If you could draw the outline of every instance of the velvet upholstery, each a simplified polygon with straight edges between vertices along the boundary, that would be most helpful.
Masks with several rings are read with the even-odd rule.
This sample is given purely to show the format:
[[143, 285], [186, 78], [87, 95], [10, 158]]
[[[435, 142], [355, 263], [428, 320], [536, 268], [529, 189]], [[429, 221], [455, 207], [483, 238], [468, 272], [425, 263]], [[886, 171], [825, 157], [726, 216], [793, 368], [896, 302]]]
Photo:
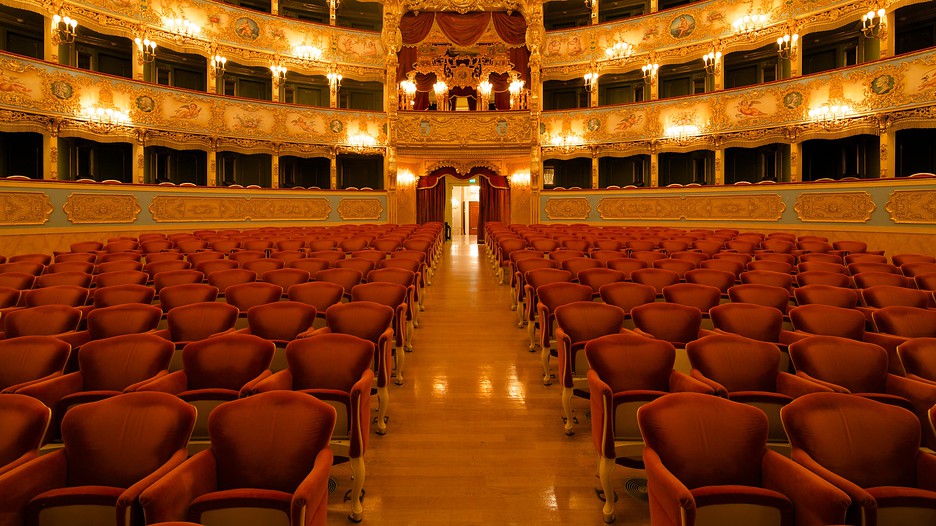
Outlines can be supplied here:
[[814, 284], [810, 285], [801, 286], [793, 290], [796, 303], [801, 306], [809, 304], [818, 304], [829, 305], [843, 308], [854, 309], [858, 304], [860, 296], [859, 292], [855, 290], [835, 286]]
[[58, 338], [50, 336], [24, 336], [0, 340], [0, 393], [13, 393], [21, 388], [41, 380], [49, 379], [61, 375], [69, 355], [70, 345]]
[[617, 282], [603, 286], [598, 292], [603, 302], [609, 304], [622, 308], [628, 316], [634, 307], [645, 304], [654, 302], [656, 298], [656, 289], [649, 285], [645, 285], [637, 283], [623, 282]]
[[588, 257], [576, 257], [565, 260], [560, 263], [560, 268], [571, 272], [575, 281], [579, 281], [579, 272], [588, 269], [602, 268], [605, 266], [600, 262]]
[[538, 322], [536, 309], [538, 301], [537, 289], [542, 286], [547, 284], [561, 282], [572, 282], [572, 276], [571, 272], [555, 268], [547, 268], [535, 268], [526, 272], [523, 279], [524, 287], [522, 298], [524, 303], [524, 321], [530, 324], [528, 331], [530, 337], [531, 347], [531, 352], [535, 346], [534, 331], [535, 324]]
[[340, 302], [344, 293], [344, 288], [340, 285], [334, 283], [313, 281], [311, 282], [292, 286], [287, 289], [287, 295], [290, 301], [300, 302], [315, 307], [317, 312], [317, 316], [323, 318], [328, 308]]
[[880, 308], [891, 306], [902, 306], [922, 308], [927, 308], [931, 296], [925, 291], [910, 289], [902, 286], [882, 285], [878, 285], [862, 290], [861, 294], [864, 304], [869, 307]]
[[285, 260], [265, 257], [263, 258], [258, 258], [240, 262], [241, 268], [255, 272], [259, 275], [263, 274], [265, 272], [272, 270], [280, 269], [285, 267]]
[[[95, 505], [113, 507], [114, 524], [121, 526], [143, 525], [143, 519], [138, 499], [142, 491], [182, 462], [186, 456], [185, 447], [195, 419], [195, 409], [177, 398], [163, 393], [129, 393], [76, 407], [66, 415], [62, 423], [63, 448], [31, 461], [0, 477], [0, 524], [45, 525], [44, 513], [63, 506], [67, 518], [68, 506]], [[66, 519], [61, 524], [72, 523]]]
[[66, 305], [74, 307], [85, 306], [89, 297], [89, 288], [73, 285], [58, 285], [44, 288], [34, 289], [23, 292], [23, 299], [25, 307], [32, 307], [48, 305]]
[[159, 295], [163, 288], [185, 284], [198, 284], [202, 283], [205, 277], [203, 273], [197, 270], [186, 269], [188, 270], [177, 270], [161, 272], [154, 276], [153, 281], [154, 288]]
[[888, 353], [878, 345], [831, 336], [811, 336], [790, 345], [790, 355], [799, 376], [830, 388], [835, 392], [856, 394], [913, 411], [918, 417], [921, 423], [924, 444], [931, 447], [936, 445], [936, 439], [932, 430], [925, 425], [928, 409], [936, 404], [936, 385], [911, 380], [888, 372]]
[[134, 270], [122, 270], [102, 273], [95, 275], [93, 281], [98, 289], [106, 287], [121, 285], [132, 284], [143, 286], [147, 283], [148, 277], [145, 272]]
[[627, 258], [622, 255], [615, 259], [609, 260], [606, 264], [608, 268], [624, 272], [627, 280], [630, 280], [633, 272], [642, 269], [647, 268], [651, 265], [648, 262], [634, 258]]
[[[378, 268], [368, 273], [365, 277], [368, 283], [375, 282], [379, 282], [394, 283], [406, 287], [408, 292], [407, 307], [407, 320], [411, 325], [410, 330], [418, 326], [418, 299], [419, 290], [418, 279], [419, 275], [412, 271], [396, 268]], [[412, 332], [411, 330], [406, 342], [407, 349], [411, 350], [411, 344]], [[516, 296], [513, 296], [514, 302], [516, 301]]]
[[724, 523], [717, 521], [719, 508], [734, 504], [761, 509], [761, 521], [743, 524], [801, 525], [819, 526], [843, 520], [849, 500], [844, 493], [776, 452], [767, 449], [768, 421], [764, 413], [754, 407], [696, 393], [677, 393], [660, 398], [641, 407], [636, 414], [646, 446], [643, 455], [648, 477], [651, 526], [667, 526]]
[[227, 288], [231, 286], [243, 283], [248, 283], [256, 281], [257, 277], [256, 272], [240, 268], [212, 271], [207, 277], [207, 283], [218, 288], [220, 294], [224, 294]]
[[363, 510], [361, 502], [364, 479], [364, 456], [368, 439], [370, 420], [370, 394], [374, 375], [371, 368], [374, 357], [374, 343], [348, 334], [329, 333], [291, 342], [287, 348], [288, 368], [258, 383], [251, 391], [255, 393], [279, 389], [288, 389], [312, 395], [338, 408], [338, 420], [331, 441], [333, 452], [336, 456], [349, 459], [355, 475], [351, 498], [353, 513], [359, 517]]
[[556, 354], [552, 344], [555, 320], [555, 309], [562, 305], [578, 301], [590, 301], [592, 297], [592, 289], [588, 286], [575, 283], [557, 282], [539, 286], [536, 291], [537, 303], [536, 308], [537, 322], [529, 325], [530, 345], [531, 351], [535, 346], [535, 328], [539, 327], [539, 336], [538, 340], [541, 350], [541, 359], [544, 373], [543, 380], [546, 385], [550, 384], [549, 357]]
[[41, 336], [54, 335], [76, 330], [82, 317], [82, 312], [77, 308], [65, 305], [45, 305], [29, 308], [17, 309], [8, 313], [5, 318], [3, 338], [15, 338], [21, 336], [30, 336], [34, 335]]
[[233, 327], [238, 315], [237, 307], [223, 303], [215, 302], [199, 302], [172, 308], [167, 314], [168, 329], [157, 331], [156, 334], [173, 342], [182, 344], [207, 338], [212, 335], [227, 331]]
[[729, 303], [713, 307], [709, 312], [711, 318], [716, 329], [723, 332], [728, 332], [754, 339], [779, 344], [782, 350], [792, 341], [800, 338], [789, 331], [782, 330], [783, 322], [783, 316], [781, 311], [773, 307], [747, 303]]
[[907, 288], [915, 288], [914, 279], [898, 274], [886, 272], [861, 272], [853, 276], [853, 278], [856, 288], [863, 289], [881, 285], [902, 287]]
[[335, 423], [335, 410], [323, 402], [299, 393], [276, 391], [222, 404], [215, 410], [209, 420], [210, 448], [197, 454], [145, 491], [139, 498], [148, 522], [189, 520], [199, 523], [202, 515], [223, 508], [262, 508], [281, 511], [287, 514], [291, 526], [325, 525], [327, 511], [327, 480], [332, 461], [328, 440]]
[[51, 416], [51, 410], [40, 401], [34, 398], [22, 395], [10, 394], [0, 397], [0, 421], [4, 422], [0, 430], [0, 476], [30, 460], [36, 458], [38, 449], [46, 432]]
[[684, 346], [688, 342], [700, 337], [702, 313], [698, 308], [681, 304], [656, 302], [637, 306], [631, 309], [631, 315], [638, 330], [654, 338], [667, 341], [677, 346]]
[[214, 272], [223, 270], [236, 269], [241, 265], [236, 261], [224, 259], [206, 259], [195, 263], [195, 268], [207, 277]]
[[264, 282], [254, 282], [234, 285], [228, 287], [225, 291], [225, 302], [238, 308], [241, 317], [246, 316], [247, 310], [253, 306], [278, 302], [284, 291], [282, 287], [275, 284]]
[[362, 282], [364, 273], [356, 269], [344, 268], [332, 268], [320, 271], [315, 274], [315, 280], [320, 281], [333, 283], [343, 286], [345, 297], [350, 298], [350, 290], [356, 285]]
[[800, 286], [805, 286], [815, 284], [827, 285], [846, 288], [852, 285], [851, 278], [846, 274], [839, 272], [834, 272], [818, 270], [811, 270], [801, 272], [796, 275], [796, 283]]
[[718, 270], [731, 273], [737, 278], [745, 269], [745, 264], [739, 261], [727, 259], [710, 259], [704, 261], [699, 264], [700, 269], [705, 269]]
[[636, 425], [636, 408], [671, 391], [693, 391], [712, 394], [713, 390], [708, 386], [674, 370], [675, 350], [669, 342], [647, 338], [627, 331], [617, 334], [603, 336], [590, 340], [585, 346], [586, 358], [591, 368], [587, 372], [591, 413], [592, 441], [598, 456], [600, 481], [606, 498], [603, 510], [605, 521], [613, 520], [614, 504], [611, 476], [616, 463], [635, 468], [643, 468], [641, 456], [643, 441]]
[[340, 303], [329, 307], [326, 313], [326, 327], [315, 331], [309, 331], [298, 337], [302, 338], [331, 333], [353, 335], [375, 344], [374, 358], [372, 368], [375, 374], [378, 398], [377, 433], [383, 435], [387, 430], [387, 414], [389, 402], [388, 384], [390, 380], [391, 360], [391, 347], [393, 340], [393, 331], [392, 324], [395, 313], [393, 309], [385, 305], [367, 301], [355, 301], [348, 303]]
[[44, 288], [63, 285], [78, 286], [76, 287], [86, 288], [90, 287], [92, 280], [92, 274], [83, 272], [57, 272], [59, 273], [44, 274], [36, 278], [35, 285], [36, 288]]
[[192, 266], [191, 262], [179, 260], [166, 260], [149, 263], [143, 266], [143, 271], [149, 275], [151, 282], [155, 277], [155, 275], [161, 272], [169, 271], [190, 269]]
[[732, 286], [728, 291], [728, 295], [731, 302], [738, 303], [746, 303], [771, 307], [779, 310], [782, 314], [786, 314], [789, 306], [790, 295], [790, 291], [786, 288], [763, 284], [755, 283], [750, 283]]
[[803, 332], [818, 335], [838, 336], [855, 340], [862, 340], [864, 336], [866, 320], [865, 316], [857, 310], [820, 304], [806, 304], [791, 309], [789, 315], [794, 328], [798, 332]]
[[600, 289], [603, 285], [621, 281], [625, 281], [627, 276], [624, 272], [602, 267], [583, 270], [579, 272], [578, 277], [579, 283], [591, 287], [593, 292], [593, 297], [598, 297]]
[[936, 385], [936, 338], [914, 338], [903, 343], [897, 347], [897, 353], [908, 378], [931, 383]]
[[909, 411], [902, 408], [840, 393], [818, 393], [804, 396], [791, 403], [781, 411], [781, 417], [791, 439], [793, 459], [848, 494], [851, 501], [846, 522], [853, 525], [882, 526], [899, 523], [878, 521], [879, 515], [886, 515], [890, 508], [920, 508], [928, 511], [930, 519], [936, 512], [936, 457], [920, 450], [920, 420]]
[[317, 311], [315, 307], [306, 303], [295, 301], [279, 301], [279, 302], [263, 304], [252, 307], [247, 311], [248, 328], [244, 332], [255, 335], [283, 346], [295, 339], [300, 334], [312, 328]]
[[694, 307], [700, 310], [706, 316], [710, 308], [719, 304], [721, 299], [721, 290], [716, 287], [707, 285], [691, 283], [677, 283], [663, 288], [663, 296], [666, 302], [679, 304]]
[[159, 294], [159, 300], [161, 309], [167, 313], [174, 308], [195, 303], [214, 302], [219, 295], [219, 289], [215, 286], [199, 283], [189, 283], [170, 286], [163, 288]]
[[793, 281], [793, 277], [789, 274], [763, 270], [754, 270], [741, 273], [739, 277], [742, 284], [758, 284], [767, 285], [784, 288], [790, 291]]
[[675, 271], [659, 268], [647, 268], [634, 271], [631, 274], [631, 279], [636, 283], [653, 286], [657, 294], [661, 294], [664, 287], [678, 283], [680, 279], [680, 275]]
[[35, 281], [36, 277], [32, 274], [20, 272], [7, 272], [5, 273], [0, 273], [0, 286], [9, 287], [18, 290], [26, 290], [31, 289]]
[[676, 272], [680, 280], [683, 280], [686, 272], [697, 269], [697, 264], [692, 261], [684, 259], [677, 259], [667, 258], [665, 259], [660, 259], [653, 262], [653, 268], [668, 270]]
[[89, 313], [86, 319], [87, 325], [87, 330], [71, 334], [62, 335], [62, 338], [72, 344], [73, 347], [77, 347], [90, 340], [96, 340], [126, 334], [142, 333], [155, 330], [162, 316], [162, 310], [157, 306], [138, 303], [128, 303], [109, 307], [96, 308]]
[[587, 301], [577, 301], [558, 306], [555, 311], [558, 358], [558, 377], [562, 387], [562, 401], [564, 414], [565, 432], [568, 436], [574, 434], [571, 401], [574, 389], [588, 390], [587, 375], [588, 365], [584, 355], [584, 348], [588, 341], [604, 335], [615, 334], [621, 331], [625, 316], [623, 309], [612, 305]]
[[290, 286], [307, 282], [312, 278], [309, 272], [301, 269], [291, 268], [281, 268], [267, 271], [260, 275], [260, 281], [277, 285], [281, 287], [283, 291], [287, 291]]
[[936, 310], [902, 306], [888, 306], [873, 312], [873, 321], [879, 332], [891, 334], [906, 338], [936, 337]]

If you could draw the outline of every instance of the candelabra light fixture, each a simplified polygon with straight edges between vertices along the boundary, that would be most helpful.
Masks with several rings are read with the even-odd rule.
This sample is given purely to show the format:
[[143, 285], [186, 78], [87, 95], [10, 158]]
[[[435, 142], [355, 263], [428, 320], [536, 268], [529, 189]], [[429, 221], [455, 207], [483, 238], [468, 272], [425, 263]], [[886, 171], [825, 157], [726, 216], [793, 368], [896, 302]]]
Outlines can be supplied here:
[[275, 63], [270, 66], [270, 68], [274, 81], [280, 81], [285, 80], [287, 71], [287, 68], [277, 63]]
[[862, 32], [866, 38], [882, 38], [886, 31], [887, 22], [886, 15], [886, 10], [882, 8], [875, 11], [870, 11], [866, 14], [862, 16]]
[[136, 45], [142, 59], [143, 63], [152, 63], [155, 59], [155, 53], [157, 46], [155, 42], [149, 39], [145, 30], [142, 35], [133, 39]]
[[299, 59], [305, 61], [319, 61], [322, 55], [322, 50], [317, 47], [309, 45], [299, 45], [294, 48], [294, 55]]
[[435, 95], [436, 99], [436, 109], [440, 111], [447, 109], [447, 102], [448, 86], [444, 80], [438, 80], [433, 86], [433, 91]]
[[336, 64], [331, 64], [326, 75], [329, 85], [331, 92], [337, 92], [340, 88], [342, 79], [343, 79], [342, 75], [338, 72]]
[[411, 72], [407, 74], [407, 79], [400, 82], [399, 97], [399, 109], [403, 110], [410, 109], [414, 109], [415, 103], [415, 96], [417, 91], [417, 87], [415, 81], [415, 72]]
[[798, 46], [799, 35], [795, 33], [791, 35], [787, 34], [777, 39], [778, 49], [778, 53], [781, 59], [788, 60], [795, 60]]
[[621, 41], [616, 43], [605, 50], [607, 58], [612, 60], [619, 59], [625, 59], [631, 57], [635, 50], [634, 46], [630, 43]]
[[530, 171], [519, 171], [512, 174], [509, 179], [511, 187], [518, 189], [526, 189], [530, 188], [531, 184], [531, 176]]
[[104, 133], [109, 133], [119, 126], [128, 126], [132, 124], [129, 114], [125, 111], [110, 107], [106, 107], [98, 105], [92, 105], [83, 108], [79, 114], [80, 118], [87, 119], [90, 129]]
[[641, 67], [644, 81], [647, 84], [652, 84], [655, 80], [657, 76], [659, 68], [659, 64], [655, 63], [649, 63]]
[[711, 76], [717, 75], [720, 71], [722, 54], [720, 51], [712, 51], [702, 56], [703, 58], [705, 73]]
[[416, 177], [410, 170], [406, 169], [402, 169], [397, 172], [397, 186], [401, 188], [409, 188], [415, 186], [416, 182]]
[[552, 147], [564, 153], [570, 153], [584, 143], [583, 138], [577, 135], [569, 133], [564, 135], [556, 135], [551, 138], [550, 143]]
[[767, 23], [768, 18], [767, 15], [761, 14], [750, 14], [737, 18], [731, 25], [736, 34], [752, 34], [764, 27]]
[[678, 143], [683, 144], [687, 142], [700, 133], [700, 130], [699, 126], [692, 124], [680, 124], [669, 126], [665, 131], [665, 135]]
[[348, 142], [348, 146], [351, 151], [355, 153], [364, 153], [371, 149], [375, 148], [376, 144], [376, 139], [372, 136], [364, 132], [360, 132], [353, 134], [349, 133], [347, 138]]
[[493, 92], [493, 85], [487, 78], [478, 84], [477, 90], [479, 97], [478, 109], [481, 111], [487, 110], [490, 99]]
[[52, 16], [51, 35], [52, 40], [56, 45], [73, 43], [76, 36], [77, 20], [73, 19], [66, 15], [56, 14]]
[[587, 8], [591, 10], [598, 4], [598, 0], [584, 0], [584, 3]]
[[218, 54], [211, 57], [211, 63], [216, 77], [221, 77], [224, 75], [227, 58]]
[[508, 86], [508, 90], [510, 94], [510, 110], [520, 109], [524, 109], [526, 105], [526, 90], [524, 89], [525, 81], [521, 80], [518, 73], [514, 72], [511, 76], [511, 80]]
[[584, 80], [586, 92], [592, 93], [597, 86], [599, 75], [600, 75], [596, 67], [593, 63], [589, 68], [584, 75]]
[[834, 104], [826, 103], [822, 105], [808, 110], [808, 115], [811, 120], [825, 127], [836, 125], [849, 116], [852, 111], [851, 107], [846, 104]]
[[197, 37], [201, 32], [201, 27], [184, 18], [165, 18], [163, 23], [167, 30], [181, 37]]

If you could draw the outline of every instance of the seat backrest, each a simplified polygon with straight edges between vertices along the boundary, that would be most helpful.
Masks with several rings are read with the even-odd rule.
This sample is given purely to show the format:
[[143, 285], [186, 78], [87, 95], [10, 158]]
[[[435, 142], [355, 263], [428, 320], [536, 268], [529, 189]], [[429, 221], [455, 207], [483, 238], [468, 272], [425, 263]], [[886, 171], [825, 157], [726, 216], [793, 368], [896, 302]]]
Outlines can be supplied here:
[[364, 274], [359, 270], [347, 268], [332, 268], [317, 272], [315, 275], [315, 280], [333, 283], [340, 285], [344, 288], [345, 293], [349, 294], [351, 289], [356, 285], [361, 283]]
[[886, 351], [878, 345], [834, 336], [811, 336], [790, 344], [789, 353], [796, 370], [823, 381], [843, 387], [853, 393], [885, 393], [888, 370], [888, 356]]
[[649, 338], [626, 332], [594, 338], [585, 345], [586, 356], [590, 366], [609, 387], [613, 393], [635, 390], [669, 391], [669, 380], [675, 360], [675, 349], [669, 342]]
[[371, 283], [365, 283], [354, 286], [351, 290], [351, 297], [352, 301], [368, 301], [382, 304], [390, 307], [395, 308], [406, 302], [408, 298], [408, 290], [405, 286], [393, 283], [385, 282], [375, 282]]
[[[93, 283], [99, 288], [129, 284], [142, 285], [146, 285], [149, 276], [144, 272], [135, 270], [123, 270], [121, 271], [115, 271], [98, 274], [94, 278]], [[97, 295], [97, 291], [95, 291], [95, 296]]]
[[793, 291], [797, 305], [818, 304], [829, 305], [839, 307], [853, 309], [857, 306], [859, 298], [859, 292], [853, 289], [849, 289], [835, 286], [818, 284], [799, 286]]
[[167, 312], [168, 330], [174, 342], [200, 340], [210, 336], [233, 328], [238, 315], [238, 310], [235, 306], [217, 302], [194, 303], [173, 308]]
[[716, 287], [707, 285], [691, 283], [678, 283], [663, 288], [663, 295], [666, 302], [679, 304], [694, 307], [706, 314], [711, 307], [719, 304], [721, 299], [721, 290]]
[[590, 340], [605, 335], [619, 332], [625, 319], [625, 314], [622, 308], [611, 305], [589, 301], [575, 301], [560, 306], [555, 309], [556, 324], [570, 337], [573, 344]]
[[917, 487], [917, 457], [920, 453], [921, 427], [919, 419], [907, 409], [861, 397], [838, 393], [814, 393], [797, 398], [781, 410], [781, 419], [790, 439], [794, 459], [806, 456], [832, 472], [863, 488], [886, 486]]
[[127, 283], [129, 284], [122, 284], [105, 286], [95, 289], [93, 301], [95, 308], [100, 308], [129, 303], [134, 303], [151, 304], [155, 294], [155, 290], [142, 284]]
[[761, 284], [781, 287], [790, 290], [793, 282], [793, 277], [789, 274], [782, 273], [763, 270], [754, 270], [741, 273], [740, 278], [742, 284]]
[[891, 306], [902, 306], [924, 308], [928, 306], [931, 296], [928, 292], [919, 290], [905, 288], [900, 286], [882, 285], [878, 285], [862, 290], [861, 295], [866, 306], [880, 308]]
[[635, 306], [654, 302], [656, 298], [656, 289], [649, 285], [643, 285], [638, 283], [624, 282], [617, 282], [602, 286], [598, 292], [603, 302], [609, 304], [622, 308], [628, 315]]
[[234, 285], [227, 288], [225, 292], [225, 299], [227, 303], [236, 306], [241, 312], [245, 312], [251, 307], [262, 304], [278, 302], [283, 293], [283, 288], [275, 284], [263, 282], [253, 282]]
[[548, 312], [552, 313], [558, 306], [577, 301], [590, 301], [592, 297], [592, 291], [591, 287], [575, 283], [567, 282], [556, 282], [546, 284], [536, 287], [536, 292], [539, 303], [545, 306]]
[[248, 309], [247, 314], [248, 325], [251, 333], [262, 338], [273, 340], [287, 341], [295, 339], [299, 334], [312, 328], [317, 310], [314, 306], [296, 301], [280, 301], [280, 302], [257, 305]]
[[675, 284], [679, 282], [680, 278], [678, 273], [670, 270], [655, 268], [648, 268], [632, 271], [631, 278], [634, 282], [652, 286], [656, 290], [657, 294], [662, 294], [662, 289], [667, 286]]
[[4, 422], [0, 433], [0, 474], [5, 472], [5, 466], [30, 453], [35, 455], [44, 436], [51, 417], [51, 410], [36, 398], [15, 394], [4, 394], [0, 399], [0, 421]]
[[[280, 491], [292, 494], [311, 471], [318, 453], [327, 447], [335, 426], [336, 412], [330, 405], [304, 393], [285, 391], [272, 391], [225, 403], [213, 409], [208, 421], [211, 450], [216, 459], [218, 490], [248, 488]], [[268, 432], [276, 428], [276, 433]]]
[[19, 290], [26, 290], [31, 289], [36, 279], [36, 276], [27, 273], [17, 272], [7, 272], [5, 273], [0, 273], [0, 286], [12, 288]]
[[96, 308], [87, 315], [87, 324], [90, 337], [94, 340], [126, 334], [141, 333], [156, 329], [164, 311], [157, 306], [138, 303], [129, 303], [101, 308]]
[[874, 323], [878, 331], [908, 338], [931, 337], [936, 337], [936, 310], [902, 306], [889, 306], [877, 310], [872, 313]]
[[310, 280], [311, 276], [309, 272], [301, 269], [293, 268], [281, 268], [267, 271], [260, 275], [260, 281], [274, 284], [279, 286], [284, 290], [288, 290], [289, 286], [296, 284], [306, 283]]
[[405, 269], [393, 268], [378, 268], [368, 273], [366, 278], [368, 282], [382, 282], [395, 283], [409, 287], [415, 285], [416, 275], [414, 272]]
[[326, 333], [290, 342], [287, 347], [286, 355], [293, 381], [292, 390], [327, 389], [349, 392], [354, 384], [360, 380], [365, 371], [370, 370], [374, 359], [375, 343], [353, 335], [337, 333]]
[[340, 303], [330, 306], [326, 311], [326, 324], [332, 332], [354, 335], [377, 344], [380, 337], [391, 325], [395, 312], [388, 306], [368, 301], [355, 301], [348, 303]]
[[863, 313], [854, 309], [818, 304], [807, 304], [790, 309], [789, 314], [794, 330], [820, 335], [837, 336], [857, 340], [861, 340], [865, 332], [866, 318]]
[[238, 268], [233, 269], [219, 270], [213, 272], [208, 275], [207, 280], [208, 284], [217, 287], [220, 293], [224, 294], [227, 288], [231, 286], [243, 283], [248, 283], [256, 281], [257, 276], [256, 272], [249, 270]]
[[787, 312], [789, 305], [790, 293], [788, 289], [764, 284], [752, 283], [736, 285], [728, 289], [729, 298], [732, 302], [739, 303], [747, 303], [771, 307], [776, 309], [783, 313]]
[[719, 383], [729, 392], [748, 391], [775, 392], [781, 356], [779, 350], [775, 345], [730, 334], [712, 334], [688, 343], [686, 347], [688, 356], [693, 369], [699, 371], [706, 377]]
[[74, 307], [84, 306], [87, 302], [89, 295], [89, 289], [75, 285], [57, 285], [44, 288], [30, 290], [23, 293], [25, 306], [32, 307], [47, 305], [66, 305]]
[[936, 382], [936, 338], [917, 338], [906, 341], [897, 347], [897, 352], [900, 360], [903, 365], [905, 370], [908, 375], [912, 374], [928, 380]]
[[238, 390], [269, 368], [275, 349], [274, 343], [256, 335], [231, 333], [187, 344], [182, 353], [183, 366], [190, 390], [214, 388], [223, 389]]
[[22, 336], [0, 340], [0, 391], [11, 386], [45, 377], [63, 370], [70, 351], [70, 345], [62, 340], [49, 336]]
[[799, 286], [806, 286], [814, 284], [827, 285], [846, 288], [851, 285], [851, 280], [847, 275], [837, 272], [830, 272], [818, 270], [802, 271], [796, 275], [796, 281]]
[[651, 335], [655, 338], [679, 345], [698, 338], [702, 320], [702, 313], [698, 308], [674, 303], [655, 302], [637, 306], [632, 309], [630, 313], [637, 328]]
[[726, 303], [712, 308], [709, 312], [713, 324], [717, 329], [757, 340], [778, 343], [783, 321], [783, 314], [777, 308], [747, 303]]
[[739, 485], [761, 487], [761, 460], [765, 452], [769, 426], [766, 414], [758, 408], [699, 393], [675, 393], [650, 402], [638, 410], [637, 418], [647, 447], [657, 453], [665, 467], [690, 490], [705, 486]]
[[92, 275], [88, 273], [68, 271], [42, 275], [36, 278], [35, 288], [43, 288], [64, 285], [78, 286], [84, 288], [90, 287], [92, 280]]
[[78, 356], [79, 370], [81, 371], [84, 391], [100, 390], [111, 391], [122, 391], [130, 385], [153, 377], [161, 371], [167, 370], [174, 348], [172, 342], [151, 334], [126, 334], [89, 342], [83, 345]]
[[[714, 268], [701, 268], [686, 272], [685, 279], [687, 283], [699, 284], [712, 286], [718, 288], [720, 293], [724, 294], [736, 283], [737, 275], [731, 272]], [[721, 261], [719, 260], [710, 260], [713, 261]]]
[[105, 486], [128, 488], [156, 470], [178, 453], [184, 453], [195, 422], [195, 407], [172, 395], [159, 392], [136, 392], [79, 405], [69, 410], [64, 416], [61, 427], [68, 464], [68, 486]]
[[184, 269], [182, 270], [164, 271], [155, 275], [153, 279], [155, 290], [159, 293], [163, 288], [173, 286], [184, 284], [201, 284], [204, 280], [204, 274], [198, 270]]
[[215, 286], [198, 283], [183, 284], [166, 287], [160, 291], [160, 306], [164, 312], [168, 312], [174, 308], [195, 303], [210, 302], [215, 302], [220, 291]]
[[626, 273], [620, 271], [607, 268], [592, 268], [583, 270], [578, 273], [578, 279], [581, 284], [591, 287], [594, 294], [598, 294], [602, 286], [611, 283], [624, 281], [627, 277]]
[[860, 272], [853, 276], [856, 287], [860, 289], [868, 288], [879, 285], [886, 285], [910, 288], [915, 288], [914, 279], [899, 274], [880, 272]]
[[320, 314], [325, 312], [331, 306], [340, 302], [344, 293], [344, 287], [338, 284], [322, 281], [313, 281], [307, 283], [291, 286], [287, 291], [288, 298], [292, 301], [295, 301], [314, 306]]
[[82, 316], [81, 311], [77, 308], [65, 305], [44, 305], [35, 307], [13, 310], [7, 314], [4, 328], [7, 338], [14, 338], [19, 336], [40, 335], [53, 335], [75, 330], [78, 326]]

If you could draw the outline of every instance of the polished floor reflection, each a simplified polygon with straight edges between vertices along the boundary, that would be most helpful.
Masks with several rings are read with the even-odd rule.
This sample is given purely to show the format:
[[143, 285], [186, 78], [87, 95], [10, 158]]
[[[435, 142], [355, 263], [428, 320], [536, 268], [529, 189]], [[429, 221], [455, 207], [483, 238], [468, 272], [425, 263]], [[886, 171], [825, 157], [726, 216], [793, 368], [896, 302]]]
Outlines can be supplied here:
[[[517, 328], [515, 314], [509, 310], [509, 287], [496, 285], [493, 273], [474, 237], [463, 236], [446, 245], [414, 337], [414, 352], [406, 356], [406, 385], [392, 386], [389, 429], [385, 437], [371, 433], [366, 455], [365, 524], [404, 525], [482, 524], [487, 525], [526, 524], [602, 524], [601, 505], [595, 493], [597, 459], [591, 442], [590, 423], [584, 416], [587, 400], [575, 399], [574, 406], [580, 422], [573, 438], [564, 436], [559, 386], [543, 386], [539, 353], [529, 353], [526, 331]], [[620, 467], [615, 470], [617, 525], [642, 525], [650, 523], [647, 504], [629, 497], [624, 490], [625, 479], [642, 473]], [[348, 465], [343, 463], [332, 470], [340, 485], [329, 499], [329, 524], [347, 524], [348, 503], [341, 499], [350, 486]]]

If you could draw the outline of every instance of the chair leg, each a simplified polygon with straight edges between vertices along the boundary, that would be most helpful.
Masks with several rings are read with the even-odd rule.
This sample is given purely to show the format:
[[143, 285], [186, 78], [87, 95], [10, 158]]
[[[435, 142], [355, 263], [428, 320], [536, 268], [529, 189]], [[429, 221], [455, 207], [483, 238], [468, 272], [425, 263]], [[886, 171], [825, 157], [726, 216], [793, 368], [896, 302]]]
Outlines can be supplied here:
[[403, 345], [397, 346], [394, 352], [395, 364], [395, 381], [396, 385], [403, 385], [404, 381], [403, 378], [403, 374], [405, 359], [405, 353]]
[[541, 359], [544, 373], [543, 380], [544, 385], [551, 385], [551, 378], [549, 370], [549, 364], [550, 352], [551, 346], [549, 342], [541, 342]]
[[530, 341], [529, 349], [532, 353], [536, 348], [535, 329], [536, 325], [535, 320], [531, 319], [528, 323], [528, 334]]
[[415, 329], [414, 325], [413, 320], [408, 320], [407, 323], [405, 341], [405, 351], [410, 352], [413, 350], [412, 339], [413, 333]]
[[526, 307], [524, 301], [520, 301], [518, 296], [517, 310], [518, 318], [518, 328], [523, 328], [525, 321], [525, 311]]
[[376, 431], [378, 435], [382, 435], [386, 434], [387, 430], [386, 415], [389, 403], [389, 393], [388, 388], [385, 386], [377, 388], [378, 402], [378, 406], [377, 427]]
[[565, 422], [565, 435], [570, 436], [574, 435], [572, 407], [572, 403], [573, 389], [568, 387], [563, 387], [561, 396]]
[[363, 506], [361, 500], [365, 476], [365, 469], [364, 456], [359, 457], [350, 458], [350, 464], [352, 475], [352, 484], [351, 501], [352, 511], [348, 518], [354, 522], [360, 522], [363, 518]]
[[602, 510], [603, 516], [603, 520], [606, 524], [615, 521], [614, 510], [614, 494], [612, 484], [612, 474], [615, 464], [614, 459], [610, 459], [602, 457], [599, 458], [599, 477], [602, 489], [605, 499], [604, 505]]

